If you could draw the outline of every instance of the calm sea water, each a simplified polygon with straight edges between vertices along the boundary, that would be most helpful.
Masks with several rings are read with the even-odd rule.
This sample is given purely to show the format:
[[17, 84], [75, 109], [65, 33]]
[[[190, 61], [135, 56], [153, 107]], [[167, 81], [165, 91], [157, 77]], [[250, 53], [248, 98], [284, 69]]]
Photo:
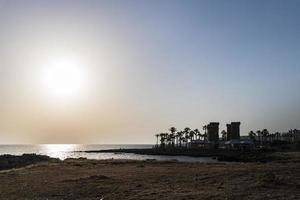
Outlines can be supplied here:
[[76, 144], [42, 144], [40, 145], [0, 145], [0, 155], [7, 154], [17, 155], [21, 155], [25, 153], [32, 153], [44, 155], [61, 159], [72, 158], [77, 158], [82, 157], [90, 159], [119, 159], [142, 160], [150, 159], [163, 160], [170, 160], [175, 159], [179, 161], [190, 162], [218, 162], [211, 158], [205, 158], [203, 157], [197, 158], [185, 156], [169, 156], [147, 155], [140, 155], [129, 153], [123, 153], [119, 154], [111, 153], [93, 153], [77, 152], [80, 151], [97, 150], [127, 148], [151, 148], [153, 145], [102, 145], [92, 144], [88, 145]]

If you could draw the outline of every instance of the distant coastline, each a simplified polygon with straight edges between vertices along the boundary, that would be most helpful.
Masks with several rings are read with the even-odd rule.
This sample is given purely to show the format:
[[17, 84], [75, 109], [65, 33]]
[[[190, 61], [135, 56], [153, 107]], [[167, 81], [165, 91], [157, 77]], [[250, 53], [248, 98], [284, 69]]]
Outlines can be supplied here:
[[224, 161], [245, 162], [268, 162], [279, 159], [271, 155], [276, 151], [270, 150], [259, 150], [248, 152], [243, 152], [231, 150], [215, 149], [185, 149], [167, 150], [151, 148], [145, 149], [113, 149], [99, 150], [83, 151], [86, 153], [129, 153], [145, 155], [154, 155], [179, 156], [202, 157], [211, 157], [220, 161]]

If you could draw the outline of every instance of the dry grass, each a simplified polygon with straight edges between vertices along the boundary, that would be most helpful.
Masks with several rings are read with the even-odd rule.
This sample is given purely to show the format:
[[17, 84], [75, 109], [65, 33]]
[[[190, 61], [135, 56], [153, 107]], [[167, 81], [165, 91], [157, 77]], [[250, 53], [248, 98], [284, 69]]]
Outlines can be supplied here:
[[275, 162], [263, 164], [249, 163], [235, 163], [225, 164], [217, 163], [213, 164], [169, 162], [110, 160], [105, 161], [87, 160], [82, 159], [78, 160], [70, 159], [63, 162], [37, 165], [17, 170], [4, 171], [0, 173], [1, 186], [0, 189], [0, 199], [20, 199], [24, 198], [33, 199], [108, 199], [178, 199], [288, 199], [300, 199], [300, 164], [294, 160], [291, 162], [286, 161], [282, 163]]

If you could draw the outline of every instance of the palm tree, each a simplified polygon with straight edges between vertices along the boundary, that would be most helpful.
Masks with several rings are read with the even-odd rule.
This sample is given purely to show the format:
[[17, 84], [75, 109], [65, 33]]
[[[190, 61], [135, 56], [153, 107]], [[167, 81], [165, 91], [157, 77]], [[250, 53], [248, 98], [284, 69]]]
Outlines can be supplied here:
[[293, 131], [291, 128], [288, 132], [287, 137], [288, 135], [288, 140], [289, 142], [293, 142]]
[[175, 147], [179, 146], [178, 145], [180, 136], [179, 137], [178, 132], [176, 132], [175, 135]]
[[175, 141], [175, 134], [172, 133], [168, 135], [170, 142], [171, 146], [174, 147]]
[[[196, 136], [196, 140], [198, 140], [199, 138], [200, 141], [201, 134], [199, 130], [197, 129], [194, 130]], [[197, 139], [197, 138], [198, 138], [198, 139]]]
[[268, 130], [267, 129], [263, 129], [261, 133], [263, 138], [263, 142], [265, 143], [268, 138], [270, 134]]
[[178, 130], [174, 127], [172, 127], [168, 130], [172, 133], [174, 133]]
[[262, 134], [260, 130], [256, 131], [256, 133], [258, 137], [260, 145], [262, 144]]
[[275, 140], [279, 140], [280, 136], [280, 134], [281, 133], [277, 132], [275, 134]]
[[179, 139], [183, 142], [182, 143], [180, 146], [181, 147], [183, 147], [184, 143], [185, 145], [186, 140], [184, 136], [182, 135], [183, 136]]
[[184, 130], [185, 135], [186, 134], [190, 134], [189, 133], [191, 129], [188, 127], [187, 126]]
[[182, 145], [183, 137], [183, 131], [178, 131], [176, 135], [178, 139], [179, 143], [179, 147], [183, 146]]
[[297, 129], [293, 129], [292, 132], [292, 137], [294, 139], [292, 139], [294, 143], [296, 141], [297, 135], [299, 132], [299, 130]]
[[164, 148], [165, 146], [166, 134], [165, 133], [161, 133], [159, 134], [160, 138], [160, 147]]
[[187, 148], [188, 140], [186, 137], [182, 137], [183, 144], [184, 142], [186, 145]]
[[176, 137], [175, 133], [173, 134], [171, 134], [172, 143], [172, 147], [175, 147], [175, 144], [176, 140], [175, 142]]
[[191, 145], [190, 145], [191, 147], [194, 137], [196, 134], [192, 129], [189, 133], [190, 141]]
[[170, 147], [172, 139], [171, 136], [171, 134], [166, 133], [166, 139], [168, 146], [169, 147]]
[[189, 133], [191, 129], [188, 127], [187, 126], [184, 130], [185, 137], [186, 141], [186, 148], [188, 146], [189, 134]]
[[204, 136], [204, 141], [207, 141], [207, 125], [204, 125], [203, 127], [204, 133], [203, 138]]
[[224, 130], [222, 130], [221, 134], [223, 142], [224, 141], [226, 141], [227, 137], [227, 132]]
[[168, 130], [171, 132], [172, 146], [174, 146], [174, 142], [175, 134], [177, 130], [175, 127], [172, 127]]
[[158, 139], [160, 135], [161, 134], [155, 134], [156, 138], [156, 147], [158, 147]]
[[256, 134], [252, 131], [251, 130], [248, 134], [250, 139], [253, 141], [254, 144], [256, 140]]

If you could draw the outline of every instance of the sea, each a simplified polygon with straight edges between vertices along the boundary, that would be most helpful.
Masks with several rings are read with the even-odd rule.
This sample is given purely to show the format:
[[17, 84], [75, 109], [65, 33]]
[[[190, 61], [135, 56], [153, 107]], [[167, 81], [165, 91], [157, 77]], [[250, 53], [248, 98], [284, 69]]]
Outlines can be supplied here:
[[138, 160], [142, 160], [153, 159], [161, 161], [176, 160], [180, 162], [200, 162], [204, 163], [219, 162], [214, 159], [207, 157], [200, 157], [178, 156], [152, 155], [141, 155], [130, 153], [87, 153], [82, 151], [102, 150], [109, 149], [125, 149], [152, 148], [153, 145], [130, 145], [126, 144], [122, 145], [114, 145], [92, 144], [51, 144], [25, 145], [0, 145], [0, 155], [8, 154], [15, 155], [19, 155], [31, 153], [42, 155], [45, 155], [63, 160], [69, 158], [82, 158], [102, 160], [107, 159], [119, 159]]

